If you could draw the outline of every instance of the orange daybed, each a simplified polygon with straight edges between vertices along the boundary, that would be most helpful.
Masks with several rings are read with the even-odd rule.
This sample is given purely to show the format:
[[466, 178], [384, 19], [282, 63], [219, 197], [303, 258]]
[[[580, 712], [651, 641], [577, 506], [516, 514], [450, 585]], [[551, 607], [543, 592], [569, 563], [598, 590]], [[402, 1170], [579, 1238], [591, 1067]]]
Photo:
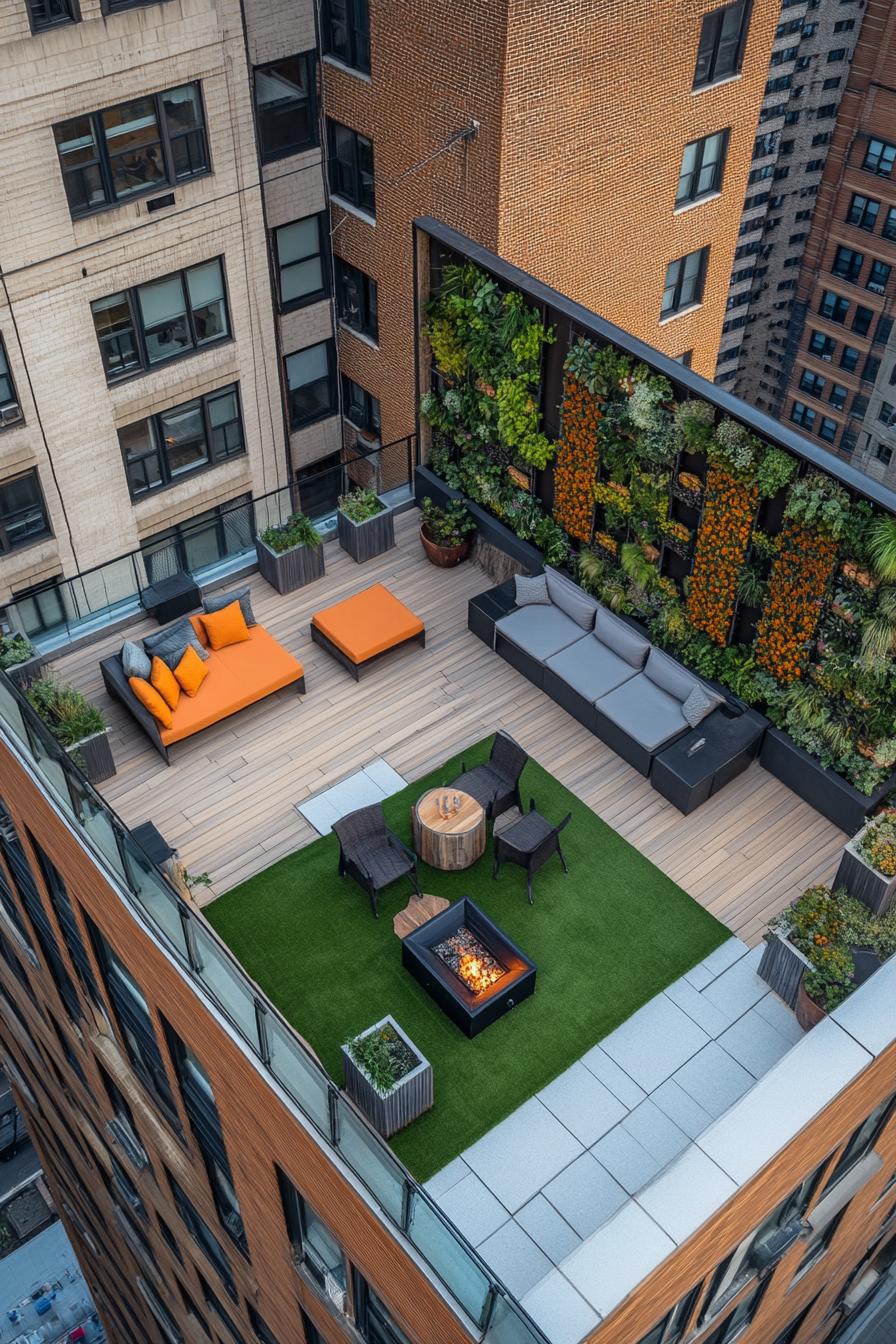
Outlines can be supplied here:
[[359, 681], [362, 669], [392, 650], [410, 641], [425, 645], [425, 627], [423, 622], [382, 584], [374, 584], [356, 594], [313, 615], [310, 628], [312, 639], [331, 654]]

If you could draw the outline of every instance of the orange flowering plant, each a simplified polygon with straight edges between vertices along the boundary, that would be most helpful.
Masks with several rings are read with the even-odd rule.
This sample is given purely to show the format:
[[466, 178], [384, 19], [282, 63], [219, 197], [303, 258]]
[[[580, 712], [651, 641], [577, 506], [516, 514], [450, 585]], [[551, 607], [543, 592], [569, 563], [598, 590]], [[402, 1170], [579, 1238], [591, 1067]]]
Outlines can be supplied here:
[[706, 634], [719, 646], [727, 645], [735, 604], [738, 577], [746, 555], [759, 495], [759, 486], [738, 476], [731, 468], [718, 464], [710, 467], [707, 477], [703, 518], [699, 532], [687, 603], [687, 614], [693, 625]]
[[589, 340], [579, 339], [566, 356], [562, 410], [562, 431], [554, 470], [554, 518], [575, 539], [586, 543], [591, 539], [594, 503], [593, 492], [599, 457], [599, 431], [606, 403], [613, 394], [623, 390], [628, 396], [631, 361], [613, 346], [599, 348]]

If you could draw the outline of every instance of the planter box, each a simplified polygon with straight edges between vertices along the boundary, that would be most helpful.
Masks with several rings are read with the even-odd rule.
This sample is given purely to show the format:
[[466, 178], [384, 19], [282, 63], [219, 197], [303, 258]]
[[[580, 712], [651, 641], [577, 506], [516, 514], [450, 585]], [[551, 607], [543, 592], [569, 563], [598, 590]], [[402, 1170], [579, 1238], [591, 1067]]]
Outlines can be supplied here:
[[109, 729], [81, 740], [79, 743], [66, 748], [68, 754], [75, 757], [77, 762], [83, 763], [84, 772], [90, 783], [96, 784], [115, 776], [116, 770], [109, 737]]
[[297, 545], [284, 552], [277, 552], [257, 536], [255, 544], [259, 570], [264, 579], [281, 594], [292, 592], [323, 576], [325, 572], [324, 549], [323, 543], [317, 546]]
[[769, 986], [790, 1008], [795, 1010], [798, 998], [800, 984], [805, 970], [811, 966], [808, 958], [779, 933], [772, 933], [767, 936], [764, 950], [758, 969], [758, 974]]
[[854, 834], [862, 827], [866, 817], [896, 786], [896, 775], [891, 776], [870, 795], [862, 793], [836, 773], [822, 766], [819, 761], [793, 742], [786, 733], [771, 725], [765, 735], [760, 756], [760, 764], [823, 815], [847, 833]]
[[40, 677], [43, 669], [50, 660], [50, 656], [46, 654], [35, 654], [35, 656], [22, 663], [15, 664], [6, 669], [6, 674], [17, 688], [22, 689], [34, 680]]
[[477, 528], [477, 541], [495, 547], [523, 567], [526, 573], [541, 573], [544, 568], [543, 556], [537, 547], [520, 539], [515, 533], [481, 506], [469, 500], [458, 491], [450, 487], [428, 468], [420, 466], [415, 469], [415, 499], [419, 505], [423, 498], [429, 496], [438, 506], [443, 507], [453, 499], [462, 499], [472, 516]]
[[857, 851], [856, 844], [863, 834], [864, 830], [846, 844], [834, 881], [833, 887], [845, 887], [851, 895], [865, 904], [876, 914], [883, 914], [889, 909], [896, 895], [896, 876], [889, 878], [875, 870]]
[[421, 1114], [432, 1107], [434, 1098], [432, 1067], [392, 1017], [388, 1015], [360, 1035], [365, 1036], [387, 1025], [391, 1027], [419, 1061], [418, 1065], [403, 1077], [389, 1092], [384, 1094], [372, 1083], [364, 1070], [355, 1062], [346, 1046], [342, 1045], [345, 1085], [346, 1091], [381, 1135], [386, 1138], [408, 1125]]
[[383, 510], [371, 518], [361, 523], [356, 523], [347, 518], [341, 510], [337, 510], [337, 534], [340, 545], [357, 562], [361, 563], [380, 555], [395, 545], [393, 512], [383, 500]]

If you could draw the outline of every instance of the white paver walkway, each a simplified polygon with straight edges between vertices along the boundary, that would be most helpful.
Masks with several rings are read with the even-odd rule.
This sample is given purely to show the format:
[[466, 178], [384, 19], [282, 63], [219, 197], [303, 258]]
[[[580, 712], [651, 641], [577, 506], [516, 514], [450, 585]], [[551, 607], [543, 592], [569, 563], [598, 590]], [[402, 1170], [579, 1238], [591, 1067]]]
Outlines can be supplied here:
[[306, 820], [322, 835], [329, 834], [334, 823], [352, 811], [383, 800], [404, 788], [408, 782], [382, 758], [377, 758], [366, 766], [322, 792], [295, 805], [298, 812]]

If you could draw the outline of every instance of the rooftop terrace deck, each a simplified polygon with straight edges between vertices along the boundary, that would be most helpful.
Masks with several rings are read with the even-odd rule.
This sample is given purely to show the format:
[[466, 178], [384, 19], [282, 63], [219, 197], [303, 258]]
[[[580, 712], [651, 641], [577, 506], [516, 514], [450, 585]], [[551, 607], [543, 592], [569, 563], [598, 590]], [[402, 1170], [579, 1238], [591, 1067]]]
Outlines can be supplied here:
[[[317, 837], [293, 806], [381, 756], [407, 780], [416, 779], [468, 745], [503, 726], [552, 774], [748, 944], [756, 944], [768, 919], [811, 882], [831, 880], [843, 834], [756, 764], [690, 816], [684, 817], [620, 758], [470, 634], [466, 626], [467, 599], [492, 583], [475, 563], [444, 572], [426, 562], [418, 542], [416, 510], [396, 518], [396, 549], [360, 567], [333, 544], [327, 546], [327, 578], [297, 593], [281, 596], [256, 574], [250, 580], [256, 618], [305, 664], [308, 693], [301, 699], [288, 689], [172, 748], [172, 766], [167, 769], [135, 723], [104, 691], [98, 661], [121, 646], [121, 631], [64, 656], [55, 663], [60, 675], [82, 689], [107, 714], [118, 772], [101, 790], [129, 826], [151, 819], [192, 872], [209, 871], [218, 895]], [[383, 581], [427, 623], [427, 648], [397, 653], [356, 684], [308, 635], [311, 613], [376, 581]], [[157, 627], [145, 619], [127, 629], [132, 638]]]

